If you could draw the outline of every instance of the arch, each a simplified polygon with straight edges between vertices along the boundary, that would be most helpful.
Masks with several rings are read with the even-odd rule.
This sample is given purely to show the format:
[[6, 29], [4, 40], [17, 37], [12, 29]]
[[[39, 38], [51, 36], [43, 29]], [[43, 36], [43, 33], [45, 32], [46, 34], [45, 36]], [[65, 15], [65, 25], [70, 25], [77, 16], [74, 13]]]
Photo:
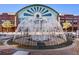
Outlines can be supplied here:
[[42, 6], [48, 8], [52, 10], [59, 15], [59, 13], [55, 10], [54, 9], [49, 7], [45, 5], [39, 4], [35, 4], [27, 6], [26, 6], [15, 13], [17, 14], [22, 10], [29, 7], [34, 6]]

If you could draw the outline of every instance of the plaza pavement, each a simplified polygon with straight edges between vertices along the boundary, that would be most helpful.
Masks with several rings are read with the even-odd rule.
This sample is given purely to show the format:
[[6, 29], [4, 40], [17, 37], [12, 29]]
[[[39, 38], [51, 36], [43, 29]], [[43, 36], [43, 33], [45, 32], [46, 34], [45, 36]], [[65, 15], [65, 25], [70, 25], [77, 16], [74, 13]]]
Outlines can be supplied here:
[[79, 55], [79, 39], [74, 40], [74, 42], [72, 45], [62, 48], [54, 49], [50, 49], [38, 50], [28, 50], [31, 54], [32, 55]]
[[[17, 48], [17, 50], [21, 51], [21, 50], [25, 51], [30, 52], [31, 55], [79, 55], [79, 39], [74, 40], [74, 43], [71, 45], [66, 47], [55, 49], [43, 49], [39, 50], [33, 49], [27, 49]], [[10, 46], [9, 45], [9, 47], [10, 47]], [[5, 46], [5, 48], [6, 48], [6, 47]], [[16, 48], [15, 47], [15, 49], [16, 49]]]
[[[73, 44], [69, 46], [61, 48], [55, 49], [48, 49], [38, 50], [28, 49], [24, 49], [27, 51], [31, 53], [31, 55], [79, 55], [79, 38], [78, 38], [76, 39], [75, 39]], [[20, 50], [20, 49], [19, 48], [19, 50]]]

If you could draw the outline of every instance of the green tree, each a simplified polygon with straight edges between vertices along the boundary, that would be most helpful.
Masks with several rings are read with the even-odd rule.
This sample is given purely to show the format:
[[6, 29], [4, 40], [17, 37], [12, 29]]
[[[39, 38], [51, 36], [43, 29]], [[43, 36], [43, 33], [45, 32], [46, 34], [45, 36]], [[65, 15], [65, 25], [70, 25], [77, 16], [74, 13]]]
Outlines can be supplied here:
[[8, 29], [12, 28], [14, 25], [10, 22], [12, 21], [7, 20], [2, 23], [2, 27], [7, 29], [7, 33], [8, 31]]
[[68, 28], [72, 26], [70, 22], [66, 21], [63, 23], [63, 29], [65, 29], [67, 31]]

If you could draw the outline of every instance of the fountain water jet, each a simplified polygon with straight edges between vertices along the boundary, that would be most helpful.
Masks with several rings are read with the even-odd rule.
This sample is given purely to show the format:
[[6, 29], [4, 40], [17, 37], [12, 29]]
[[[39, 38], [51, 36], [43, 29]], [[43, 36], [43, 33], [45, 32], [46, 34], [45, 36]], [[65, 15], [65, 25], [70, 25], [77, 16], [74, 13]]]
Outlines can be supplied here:
[[64, 33], [61, 24], [60, 26], [60, 22], [58, 18], [58, 13], [54, 10], [46, 6], [42, 5], [33, 5], [26, 7], [17, 12], [18, 19], [20, 23], [19, 22], [18, 26], [16, 30], [16, 34], [19, 33], [21, 34], [19, 35], [15, 35], [13, 41], [20, 44], [25, 45], [27, 46], [28, 45], [33, 47], [31, 48], [36, 47], [41, 47], [42, 48], [48, 46], [53, 46], [60, 45], [66, 42], [67, 42], [66, 37]]

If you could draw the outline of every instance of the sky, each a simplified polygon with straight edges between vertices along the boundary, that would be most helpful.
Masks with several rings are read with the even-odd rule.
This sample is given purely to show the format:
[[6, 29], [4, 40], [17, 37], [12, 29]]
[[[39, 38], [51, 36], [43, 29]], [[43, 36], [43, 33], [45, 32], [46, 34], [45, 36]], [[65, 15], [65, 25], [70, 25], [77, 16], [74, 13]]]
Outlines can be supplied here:
[[[48, 6], [52, 8], [58, 12], [58, 13], [65, 14], [72, 14], [79, 15], [79, 4], [45, 4]], [[29, 6], [26, 4], [0, 4], [0, 12], [16, 12], [26, 6]]]

